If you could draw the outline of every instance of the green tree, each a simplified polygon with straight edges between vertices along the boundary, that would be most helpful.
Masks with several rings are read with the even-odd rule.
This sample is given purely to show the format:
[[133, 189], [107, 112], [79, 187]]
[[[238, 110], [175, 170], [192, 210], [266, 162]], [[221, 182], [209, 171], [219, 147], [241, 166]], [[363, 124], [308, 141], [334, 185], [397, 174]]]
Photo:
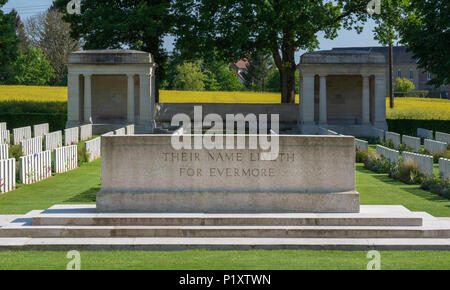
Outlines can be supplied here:
[[206, 82], [206, 90], [215, 91], [238, 91], [246, 89], [240, 82], [239, 84], [238, 78], [234, 70], [230, 70], [228, 63], [222, 61], [218, 61], [210, 59], [205, 61], [204, 68], [206, 75], [208, 76]]
[[174, 13], [177, 24], [174, 33], [177, 37], [176, 45], [184, 55], [191, 55], [195, 54], [210, 55], [212, 51], [218, 51], [218, 57], [229, 62], [249, 57], [256, 53], [271, 54], [280, 73], [280, 78], [282, 93], [282, 103], [293, 103], [295, 99], [295, 73], [297, 66], [295, 59], [295, 52], [301, 49], [310, 50], [317, 48], [318, 44], [317, 34], [322, 31], [326, 37], [333, 38], [337, 36], [337, 31], [343, 26], [349, 29], [356, 26], [356, 22], [367, 20], [367, 5], [370, 0], [347, 0], [325, 1], [297, 0], [299, 1], [285, 0], [174, 0]]
[[415, 87], [413, 83], [409, 80], [405, 78], [396, 78], [395, 89], [396, 92], [407, 93], [415, 89]]
[[51, 85], [61, 85], [66, 83], [67, 71], [66, 64], [68, 60], [68, 56], [71, 52], [80, 50], [81, 42], [77, 40], [73, 40], [70, 36], [71, 29], [69, 24], [62, 20], [63, 14], [58, 11], [54, 8], [51, 8], [46, 11], [31, 17], [27, 19], [25, 27], [25, 32], [32, 46], [40, 48], [45, 54], [47, 59], [50, 63], [55, 72], [55, 77], [51, 81]]
[[47, 85], [54, 76], [54, 71], [50, 65], [50, 63], [46, 60], [45, 55], [39, 48], [30, 47], [24, 54], [19, 55], [15, 61], [12, 66], [12, 70], [11, 83], [23, 85], [35, 85], [40, 86]]
[[[270, 76], [269, 77], [267, 87], [266, 85], [267, 91], [274, 92], [281, 92], [280, 74], [278, 70], [273, 70]], [[300, 75], [298, 71], [296, 71], [295, 76], [295, 92], [298, 93], [299, 93], [299, 81]]]
[[394, 93], [393, 52], [394, 41], [398, 40], [399, 37], [396, 28], [400, 22], [402, 10], [405, 4], [407, 5], [408, 0], [383, 0], [380, 14], [375, 13], [372, 15], [377, 25], [374, 29], [374, 39], [379, 41], [380, 44], [384, 45], [389, 47], [389, 88], [390, 108], [394, 108]]
[[216, 75], [221, 88], [221, 91], [241, 91], [245, 90], [245, 86], [239, 82], [238, 78], [235, 71], [230, 69], [228, 64], [222, 66]]
[[84, 49], [97, 49], [120, 48], [127, 47], [152, 53], [155, 61], [158, 65], [156, 72], [156, 84], [157, 92], [156, 101], [158, 101], [160, 82], [166, 78], [167, 54], [163, 46], [164, 37], [170, 32], [173, 26], [174, 19], [170, 12], [171, 4], [171, 0], [82, 0], [81, 11], [80, 15], [75, 14], [71, 15], [67, 14], [66, 7], [69, 0], [55, 0], [54, 5], [63, 13], [65, 13], [64, 19], [71, 24], [72, 31], [71, 36], [77, 40], [81, 39], [85, 40]]
[[413, 54], [419, 67], [433, 74], [433, 79], [428, 83], [436, 87], [449, 84], [450, 74], [450, 59], [448, 55], [450, 44], [450, 2], [443, 0], [430, 0], [426, 1], [412, 0], [404, 18], [399, 24], [399, 30], [402, 41]]
[[182, 65], [178, 65], [176, 69], [176, 74], [174, 80], [174, 89], [178, 90], [193, 91], [205, 91], [205, 86], [204, 82], [206, 78], [205, 74], [201, 71], [201, 62], [197, 61], [198, 62], [186, 62]]
[[25, 53], [29, 46], [29, 42], [26, 36], [25, 30], [24, 28], [24, 24], [21, 19], [20, 16], [14, 8], [11, 12], [14, 16], [14, 25], [17, 37], [19, 41], [18, 45], [18, 49], [21, 54]]
[[266, 91], [266, 87], [270, 76], [272, 75], [273, 67], [273, 61], [270, 55], [257, 54], [252, 57], [247, 67], [247, 71], [245, 84], [248, 89], [254, 90], [263, 92]]
[[205, 90], [208, 91], [220, 91], [221, 89], [220, 83], [217, 81], [216, 76], [214, 73], [208, 70], [205, 70], [204, 72], [206, 76], [205, 79], [204, 84], [205, 82]]
[[1, 9], [8, 0], [0, 0], [0, 83], [4, 83], [8, 76], [8, 68], [11, 63], [16, 59], [17, 55], [18, 45], [19, 41], [16, 35], [15, 28], [15, 17], [13, 13], [5, 14]]

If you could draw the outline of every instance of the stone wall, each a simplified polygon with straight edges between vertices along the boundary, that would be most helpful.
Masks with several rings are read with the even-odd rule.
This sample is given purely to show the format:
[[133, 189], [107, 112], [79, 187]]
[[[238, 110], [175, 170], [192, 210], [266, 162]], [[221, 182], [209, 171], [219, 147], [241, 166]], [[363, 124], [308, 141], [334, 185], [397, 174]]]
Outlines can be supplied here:
[[257, 117], [261, 114], [267, 114], [269, 119], [271, 114], [279, 114], [280, 120], [280, 128], [284, 127], [291, 127], [296, 125], [300, 118], [299, 105], [297, 104], [211, 104], [207, 103], [199, 104], [179, 103], [175, 104], [167, 104], [163, 103], [161, 104], [156, 104], [155, 119], [157, 123], [170, 123], [173, 116], [179, 113], [184, 113], [190, 116], [193, 121], [194, 117], [194, 106], [202, 106], [203, 116], [209, 114], [218, 114], [225, 120], [227, 114], [242, 114], [246, 115], [253, 112]]
[[361, 76], [327, 76], [327, 101], [328, 123], [331, 124], [338, 124], [353, 125], [361, 123], [362, 113], [362, 80]]
[[[343, 136], [279, 136], [279, 155], [276, 161], [262, 161], [259, 155], [264, 152], [260, 149], [212, 150], [173, 150], [170, 135], [139, 135], [137, 136], [103, 136], [102, 145], [102, 190], [97, 196], [97, 208], [101, 211], [155, 211], [214, 212], [243, 211], [296, 212], [300, 211], [317, 212], [352, 212], [359, 211], [359, 196], [355, 191], [355, 145], [353, 137]], [[190, 135], [181, 138], [195, 138]]]

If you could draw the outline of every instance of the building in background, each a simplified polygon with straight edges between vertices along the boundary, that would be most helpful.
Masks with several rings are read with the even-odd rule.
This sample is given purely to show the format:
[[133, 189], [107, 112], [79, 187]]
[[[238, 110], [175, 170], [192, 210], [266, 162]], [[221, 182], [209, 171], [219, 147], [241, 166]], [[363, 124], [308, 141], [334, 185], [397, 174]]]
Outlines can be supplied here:
[[[411, 52], [407, 52], [405, 47], [399, 46], [394, 46], [394, 79], [399, 77], [409, 79], [414, 85], [416, 90], [423, 90], [437, 92], [433, 95], [439, 95], [438, 92], [441, 92], [442, 97], [448, 97], [450, 94], [450, 86], [442, 86], [436, 89], [433, 86], [427, 85], [427, 82], [433, 78], [433, 75], [417, 67], [417, 61], [413, 58], [413, 54]], [[385, 56], [386, 64], [389, 64], [389, 47], [347, 47], [345, 48], [333, 48], [332, 51], [366, 51], [376, 53], [380, 53]], [[386, 80], [386, 91], [389, 91], [389, 77]], [[386, 76], [389, 75], [388, 69], [387, 67]]]
[[230, 65], [230, 70], [234, 70], [236, 72], [238, 79], [241, 84], [244, 84], [245, 82], [246, 75], [248, 70], [248, 66], [249, 64], [248, 60], [241, 60], [237, 62]]
[[316, 134], [322, 127], [344, 134], [356, 136], [373, 136], [373, 127], [387, 131], [386, 114], [386, 66], [384, 54], [368, 50], [350, 50], [332, 50], [312, 52], [303, 54], [298, 67], [300, 71], [300, 83], [299, 126], [302, 134]]
[[155, 75], [154, 71], [156, 66], [150, 53], [131, 50], [89, 50], [70, 53], [68, 61], [68, 119], [66, 127], [70, 128], [85, 124], [93, 124], [93, 134], [98, 135], [122, 128], [127, 125], [136, 124], [136, 132], [141, 134], [153, 132], [154, 126], [155, 91]]

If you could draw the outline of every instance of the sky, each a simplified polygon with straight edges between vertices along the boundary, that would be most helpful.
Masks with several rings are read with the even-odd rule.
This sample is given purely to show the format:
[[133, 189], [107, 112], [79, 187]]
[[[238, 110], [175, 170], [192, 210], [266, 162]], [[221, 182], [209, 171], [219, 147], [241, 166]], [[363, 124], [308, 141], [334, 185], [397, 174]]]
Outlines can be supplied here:
[[[325, 39], [319, 35], [320, 46], [320, 50], [326, 50], [334, 48], [332, 47], [367, 46], [379, 46], [379, 43], [373, 39], [373, 29], [374, 25], [373, 20], [365, 24], [364, 30], [360, 35], [354, 31], [341, 30], [338, 34], [339, 36], [333, 40]], [[5, 5], [2, 10], [9, 12], [13, 7], [18, 11], [21, 18], [25, 19], [36, 14], [44, 11], [50, 7], [53, 1], [54, 0], [9, 0]], [[173, 38], [167, 36], [164, 46], [169, 52], [173, 50]], [[300, 51], [295, 55], [298, 57], [304, 52]]]

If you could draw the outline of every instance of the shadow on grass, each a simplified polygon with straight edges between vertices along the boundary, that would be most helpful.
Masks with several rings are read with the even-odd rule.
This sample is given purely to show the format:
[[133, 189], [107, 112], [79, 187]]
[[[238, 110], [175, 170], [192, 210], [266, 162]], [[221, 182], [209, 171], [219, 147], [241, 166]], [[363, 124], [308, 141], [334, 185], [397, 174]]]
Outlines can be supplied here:
[[450, 207], [450, 201], [450, 200], [444, 197], [438, 195], [429, 191], [423, 190], [419, 188], [402, 187], [401, 189], [414, 195], [421, 198], [434, 202], [440, 202], [449, 203], [449, 204], [445, 204], [442, 206], [449, 207]]
[[[450, 200], [444, 197], [438, 195], [426, 190], [420, 189], [420, 185], [408, 185], [402, 182], [389, 177], [386, 173], [377, 173], [367, 169], [362, 166], [358, 166], [357, 171], [370, 175], [375, 178], [384, 183], [396, 186], [401, 190], [412, 194], [423, 199], [434, 202], [443, 202], [448, 203]], [[443, 205], [446, 207], [450, 207], [450, 203], [449, 205]]]
[[[383, 173], [379, 174], [378, 173], [374, 173], [373, 176], [375, 178], [385, 183], [386, 183], [398, 186], [405, 186], [406, 184], [402, 182], [389, 177], [388, 175]], [[408, 185], [411, 186], [417, 186], [418, 188], [418, 185]]]
[[96, 193], [100, 191], [100, 187], [93, 187], [88, 190], [70, 198], [70, 199], [65, 200], [64, 203], [95, 203], [96, 201]]

